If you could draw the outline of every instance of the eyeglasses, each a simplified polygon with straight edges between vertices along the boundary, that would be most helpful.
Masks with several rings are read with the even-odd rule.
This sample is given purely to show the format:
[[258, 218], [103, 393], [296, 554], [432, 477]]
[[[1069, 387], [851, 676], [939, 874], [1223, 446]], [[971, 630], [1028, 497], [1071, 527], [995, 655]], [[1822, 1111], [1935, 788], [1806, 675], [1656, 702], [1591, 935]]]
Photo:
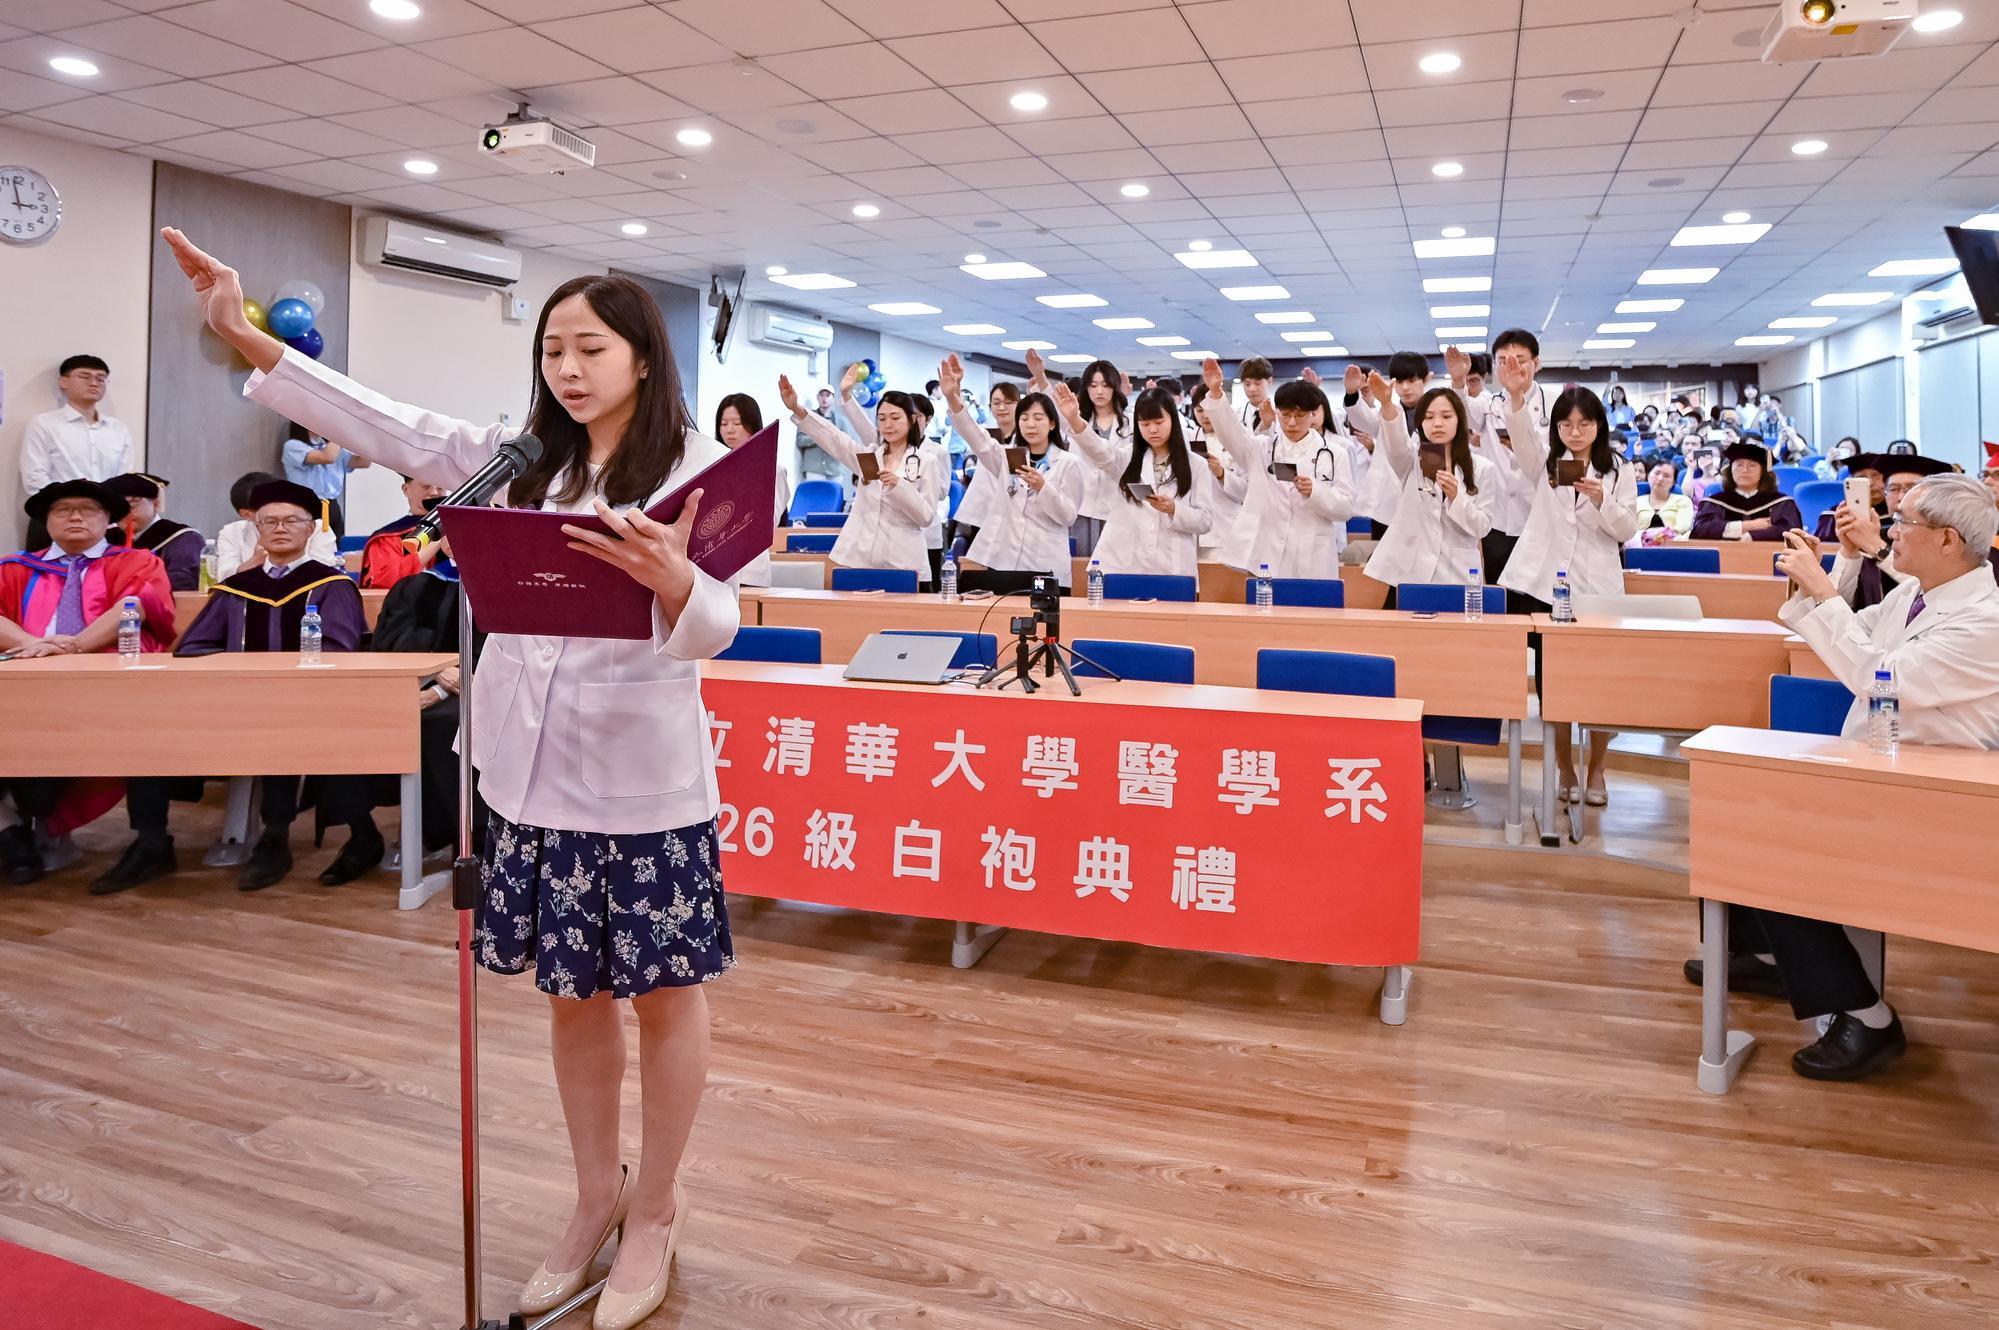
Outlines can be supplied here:
[[107, 515], [99, 505], [92, 503], [54, 504], [49, 511], [50, 518], [58, 518], [97, 515]]
[[258, 518], [254, 523], [259, 530], [295, 530], [309, 527], [314, 524], [314, 519], [307, 517], [286, 517], [282, 518]]
[[1890, 520], [1890, 529], [1903, 528], [1916, 528], [1932, 530], [1942, 530], [1949, 529], [1939, 525], [1915, 520], [1899, 515]]
[[1596, 429], [1596, 423], [1591, 420], [1575, 421], [1565, 420], [1557, 423], [1558, 432], [1565, 436], [1577, 436], [1589, 434]]

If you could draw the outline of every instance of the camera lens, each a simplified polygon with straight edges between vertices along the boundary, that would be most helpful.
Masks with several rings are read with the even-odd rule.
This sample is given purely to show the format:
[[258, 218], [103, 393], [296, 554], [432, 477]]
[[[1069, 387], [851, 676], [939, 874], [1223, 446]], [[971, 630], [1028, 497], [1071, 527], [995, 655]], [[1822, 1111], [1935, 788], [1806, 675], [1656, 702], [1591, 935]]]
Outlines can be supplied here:
[[498, 128], [487, 128], [482, 137], [482, 146], [487, 150], [496, 150], [502, 142], [502, 134]]

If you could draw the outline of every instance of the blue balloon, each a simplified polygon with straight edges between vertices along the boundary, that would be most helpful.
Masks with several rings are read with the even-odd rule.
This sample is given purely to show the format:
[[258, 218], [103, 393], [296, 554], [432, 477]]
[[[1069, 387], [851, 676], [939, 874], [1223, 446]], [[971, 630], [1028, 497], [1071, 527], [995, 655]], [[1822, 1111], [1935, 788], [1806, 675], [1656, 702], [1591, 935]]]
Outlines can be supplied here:
[[869, 375], [865, 381], [868, 388], [878, 394], [886, 388], [886, 379], [878, 370]]
[[874, 407], [879, 399], [879, 392], [864, 382], [856, 386], [853, 396], [857, 404], [865, 409]]
[[298, 350], [310, 358], [317, 360], [325, 349], [325, 343], [322, 333], [316, 328], [308, 328], [302, 335], [285, 339], [288, 345]]
[[302, 336], [313, 328], [314, 316], [312, 308], [305, 300], [293, 297], [275, 301], [266, 311], [268, 327], [272, 334], [286, 341]]
[[864, 357], [861, 362], [865, 366], [868, 377], [873, 377], [877, 375], [878, 365], [876, 361], [872, 358]]

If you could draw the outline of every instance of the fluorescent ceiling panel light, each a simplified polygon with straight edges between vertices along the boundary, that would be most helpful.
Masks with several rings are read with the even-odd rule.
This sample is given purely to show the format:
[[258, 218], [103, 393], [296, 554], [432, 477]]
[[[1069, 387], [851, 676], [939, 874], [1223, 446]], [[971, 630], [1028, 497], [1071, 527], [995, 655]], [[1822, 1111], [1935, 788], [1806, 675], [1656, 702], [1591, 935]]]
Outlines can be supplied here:
[[1342, 345], [1330, 345], [1328, 346], [1308, 346], [1299, 348], [1299, 354], [1309, 356], [1343, 356], [1349, 354], [1348, 349]]
[[1219, 293], [1228, 300], [1240, 302], [1249, 302], [1271, 300], [1286, 300], [1290, 298], [1290, 292], [1284, 286], [1271, 284], [1246, 286], [1224, 287], [1219, 289]]
[[1289, 343], [1322, 342], [1330, 342], [1335, 335], [1328, 330], [1318, 329], [1306, 331], [1288, 331], [1281, 334], [1282, 339]]
[[1663, 268], [1647, 270], [1639, 275], [1635, 284], [1642, 286], [1653, 285], [1695, 285], [1710, 282], [1718, 273], [1720, 268]]
[[1663, 298], [1659, 299], [1627, 299], [1619, 302], [1615, 307], [1615, 313], [1622, 314], [1666, 313], [1678, 311], [1686, 302], [1681, 298]]
[[1956, 271], [1960, 264], [1953, 258], [1933, 258], [1929, 259], [1907, 259], [1888, 261], [1870, 270], [1867, 275], [1871, 277], [1901, 277], [1942, 275]]
[[1256, 313], [1255, 317], [1259, 322], [1272, 325], [1316, 322], [1316, 315], [1306, 311], [1269, 311]]
[[1962, 229], [1999, 230], [1999, 212], [1986, 212], [1967, 219], [1961, 224]]
[[1439, 305], [1430, 307], [1429, 313], [1433, 320], [1442, 320], [1461, 318], [1481, 318], [1488, 317], [1490, 313], [1490, 306], [1486, 304], [1466, 304], [1462, 305]]
[[1049, 363], [1066, 364], [1080, 364], [1091, 363], [1096, 359], [1093, 355], [1086, 353], [1065, 353], [1051, 356], [1047, 358]]
[[1152, 321], [1139, 317], [1115, 317], [1094, 319], [1094, 324], [1103, 329], [1117, 331], [1147, 329], [1155, 326]]
[[1491, 290], [1491, 278], [1486, 276], [1476, 277], [1431, 278], [1423, 280], [1423, 289], [1428, 294], [1458, 293], [1465, 292], [1486, 292]]
[[1596, 330], [1599, 334], [1641, 333], [1654, 331], [1658, 323], [1651, 321], [1636, 321], [1634, 322], [1607, 322], [1599, 324]]
[[870, 304], [867, 308], [881, 314], [899, 317], [942, 313], [939, 308], [922, 302], [908, 301], [904, 302], [889, 302]]
[[775, 283], [799, 290], [824, 290], [850, 288], [858, 285], [850, 280], [822, 272], [814, 273], [788, 274], [771, 278]]
[[1734, 344], [1738, 346], [1774, 346], [1787, 344], [1797, 340], [1792, 335], [1776, 335], [1746, 335], [1736, 339]]
[[1811, 302], [1814, 307], [1861, 307], [1880, 303], [1893, 298], [1893, 292], [1844, 292], [1824, 294]]
[[1007, 349], [1024, 351], [1029, 350], [1056, 350], [1056, 344], [1040, 340], [1025, 340], [1002, 342], [1002, 346]]
[[1683, 226], [1670, 241], [1670, 247], [1729, 246], [1750, 244], [1759, 239], [1771, 229], [1771, 224], [1747, 222], [1738, 224]]
[[1028, 263], [1016, 261], [964, 263], [959, 270], [984, 280], [1012, 280], [1042, 278], [1046, 276], [1045, 272]]
[[1101, 307], [1108, 305], [1108, 301], [1096, 295], [1084, 293], [1064, 293], [1066, 294], [1045, 295], [1036, 297], [1036, 302], [1052, 308], [1063, 309]]
[[395, 21], [410, 21], [420, 16], [422, 10], [411, 0], [370, 0], [369, 8], [378, 16]]
[[1627, 349], [1636, 345], [1635, 339], [1626, 338], [1597, 338], [1585, 340], [1582, 344], [1584, 350], [1614, 350]]
[[1196, 270], [1235, 268], [1257, 266], [1257, 259], [1247, 251], [1240, 249], [1210, 249], [1205, 251], [1190, 250], [1176, 253], [1175, 258], [1186, 267]]
[[1466, 237], [1460, 238], [1420, 239], [1411, 242], [1417, 259], [1432, 259], [1466, 257], [1484, 257], [1494, 254], [1495, 242], [1494, 237]]
[[1458, 326], [1441, 326], [1434, 329], [1435, 336], [1446, 341], [1458, 338], [1467, 338], [1484, 337], [1489, 331], [1488, 325], [1462, 325]]
[[1171, 352], [1173, 358], [1192, 361], [1198, 361], [1213, 358], [1220, 359], [1213, 351], [1205, 351], [1184, 350]]
[[1162, 348], [1189, 345], [1189, 339], [1179, 336], [1161, 335], [1163, 336], [1144, 337], [1136, 339], [1139, 344], [1150, 347]]
[[1769, 327], [1773, 329], [1813, 329], [1826, 327], [1838, 322], [1837, 316], [1797, 316], [1776, 319], [1770, 322]]
[[1006, 328], [988, 323], [966, 323], [963, 324], [944, 325], [942, 330], [956, 336], [993, 336], [1005, 334]]

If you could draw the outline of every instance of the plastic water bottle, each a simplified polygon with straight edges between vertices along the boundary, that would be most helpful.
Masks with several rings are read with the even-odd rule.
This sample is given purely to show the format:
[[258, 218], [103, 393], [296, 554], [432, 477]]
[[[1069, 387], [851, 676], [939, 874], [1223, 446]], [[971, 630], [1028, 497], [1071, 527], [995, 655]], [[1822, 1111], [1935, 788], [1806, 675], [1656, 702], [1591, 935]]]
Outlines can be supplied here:
[[214, 584], [220, 580], [217, 576], [219, 561], [219, 550], [217, 542], [212, 539], [205, 542], [199, 565], [199, 589], [205, 593], [211, 590]]
[[1485, 596], [1483, 583], [1478, 568], [1473, 568], [1468, 571], [1468, 581], [1465, 588], [1464, 603], [1464, 615], [1469, 620], [1482, 620]]
[[957, 559], [953, 554], [947, 552], [942, 561], [940, 577], [942, 600], [954, 603], [960, 601]]
[[1569, 584], [1566, 569], [1557, 571], [1553, 594], [1551, 617], [1555, 623], [1574, 623], [1574, 616], [1572, 589]]
[[1255, 606], [1260, 611], [1270, 611], [1274, 605], [1274, 585], [1269, 564], [1265, 562], [1259, 564], [1255, 585]]
[[308, 607], [301, 622], [299, 645], [301, 666], [316, 666], [320, 664], [323, 639], [323, 626], [318, 607], [314, 605]]
[[1892, 671], [1884, 669], [1875, 671], [1869, 694], [1868, 727], [1868, 741], [1871, 750], [1876, 754], [1893, 758], [1899, 754], [1899, 702], [1896, 682]]
[[1104, 597], [1104, 576], [1098, 559], [1092, 558], [1088, 566], [1087, 575], [1087, 600], [1089, 605], [1094, 608], [1102, 605]]
[[118, 648], [121, 659], [126, 665], [135, 664], [140, 660], [142, 651], [141, 608], [137, 598], [128, 596], [121, 601], [118, 634]]

